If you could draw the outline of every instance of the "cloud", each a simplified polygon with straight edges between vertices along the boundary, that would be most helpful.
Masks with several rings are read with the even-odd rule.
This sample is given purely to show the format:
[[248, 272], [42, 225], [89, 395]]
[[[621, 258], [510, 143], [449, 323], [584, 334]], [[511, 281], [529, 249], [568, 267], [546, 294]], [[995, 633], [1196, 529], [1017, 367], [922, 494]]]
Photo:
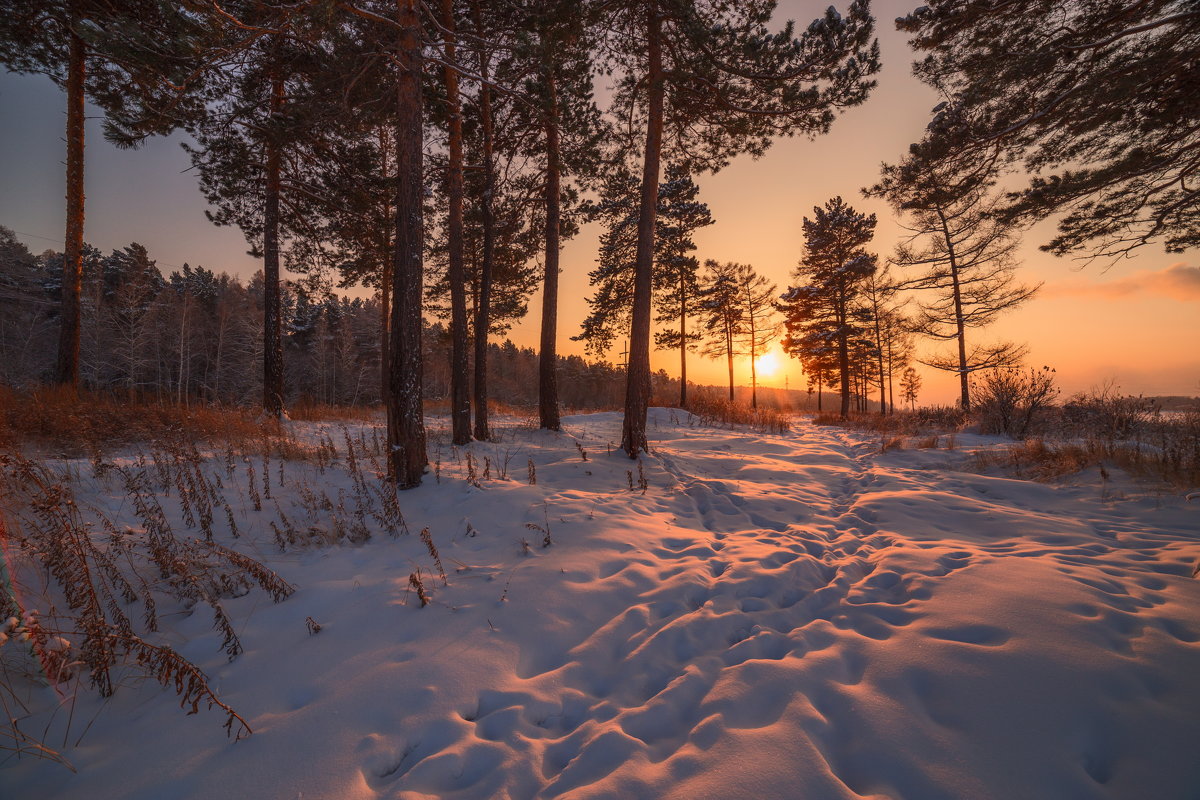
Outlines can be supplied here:
[[1180, 262], [1157, 271], [1143, 270], [1115, 281], [1100, 284], [1066, 283], [1049, 284], [1043, 288], [1042, 297], [1072, 297], [1087, 296], [1115, 300], [1138, 295], [1155, 296], [1184, 301], [1200, 301], [1200, 268]]

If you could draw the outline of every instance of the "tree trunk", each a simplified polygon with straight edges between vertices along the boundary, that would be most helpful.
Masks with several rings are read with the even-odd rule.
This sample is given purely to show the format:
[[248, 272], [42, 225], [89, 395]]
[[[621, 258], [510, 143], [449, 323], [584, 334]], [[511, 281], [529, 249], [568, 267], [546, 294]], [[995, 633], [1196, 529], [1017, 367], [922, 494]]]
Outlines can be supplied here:
[[[264, 414], [278, 420], [282, 415], [283, 375], [281, 328], [280, 269], [279, 237], [281, 178], [281, 148], [277, 139], [278, 131], [270, 131], [266, 143], [266, 179], [264, 203], [263, 253], [264, 257], [264, 316], [263, 405]], [[282, 78], [277, 75], [272, 77], [270, 108], [272, 118], [278, 118], [283, 108], [284, 95]]]
[[961, 288], [959, 272], [953, 239], [949, 231], [948, 224], [942, 208], [938, 207], [937, 211], [946, 244], [952, 282], [959, 362], [960, 391], [961, 395], [960, 399], [962, 411], [970, 413], [970, 406], [969, 386], [965, 339], [965, 326], [963, 317]]
[[392, 221], [392, 201], [387, 195], [389, 178], [388, 171], [388, 152], [390, 145], [387, 128], [382, 126], [378, 130], [380, 154], [385, 191], [379, 246], [381, 303], [380, 333], [381, 337], [380, 380], [380, 400], [386, 407], [389, 401], [390, 387], [389, 369], [390, 361], [390, 330], [392, 275], [392, 242], [387, 230]]
[[752, 346], [751, 357], [752, 391], [752, 398], [751, 406], [753, 409], [757, 409], [756, 376], [756, 370], [754, 353], [754, 349]]
[[79, 387], [82, 269], [85, 194], [84, 189], [85, 98], [86, 50], [83, 40], [72, 31], [70, 38], [67, 89], [67, 118], [66, 221], [61, 296], [61, 325], [55, 377], [56, 382], [76, 393]]
[[398, 43], [397, 54], [398, 64], [396, 130], [397, 182], [393, 276], [393, 303], [390, 357], [390, 395], [388, 405], [388, 437], [389, 477], [401, 488], [418, 487], [427, 460], [422, 408], [422, 356], [423, 202], [422, 53], [421, 29], [417, 0], [397, 0]]
[[851, 397], [849, 353], [848, 349], [847, 316], [846, 301], [843, 296], [839, 302], [837, 317], [839, 328], [838, 342], [839, 346], [839, 369], [841, 384], [841, 400], [840, 417], [844, 419], [849, 415]]
[[686, 295], [685, 291], [686, 285], [684, 274], [681, 268], [680, 275], [680, 364], [681, 369], [680, 382], [680, 408], [687, 408], [687, 333], [686, 328], [687, 310]]
[[889, 415], [893, 415], [895, 408], [893, 379], [895, 368], [894, 358], [893, 339], [890, 337], [894, 335], [894, 329], [892, 333], [889, 337], [887, 348], [888, 352], [887, 361], [888, 366], [887, 375], [888, 411]]
[[733, 361], [734, 357], [733, 330], [727, 317], [725, 334], [728, 375], [728, 399], [731, 404], [735, 402], [734, 369]]
[[886, 415], [888, 407], [886, 392], [885, 378], [884, 357], [882, 337], [878, 310], [876, 310], [875, 317], [875, 326], [879, 376], [880, 384], [880, 415]]
[[381, 382], [381, 401], [386, 407], [390, 399], [390, 358], [391, 298], [393, 275], [392, 264], [393, 256], [389, 253], [381, 266], [381, 306], [380, 310], [381, 348], [380, 376]]
[[747, 318], [750, 328], [749, 342], [750, 346], [750, 362], [752, 381], [751, 408], [757, 410], [756, 357], [756, 334], [754, 302], [749, 279], [746, 286], [747, 292]]
[[544, 64], [543, 69], [550, 106], [545, 119], [545, 133], [547, 172], [546, 180], [545, 265], [539, 361], [539, 415], [541, 428], [559, 430], [561, 426], [557, 381], [557, 353], [556, 349], [561, 217], [561, 171], [557, 87], [555, 72], [547, 49], [549, 44], [543, 39]]
[[[483, 235], [479, 296], [474, 327], [475, 339], [474, 387], [475, 413], [474, 437], [482, 442], [490, 439], [488, 412], [487, 366], [488, 333], [490, 326], [490, 305], [495, 253], [495, 225], [493, 211], [495, 180], [493, 160], [494, 140], [491, 90], [488, 84], [488, 55], [482, 48], [479, 53], [479, 75], [484, 82], [480, 87], [480, 111], [483, 140], [484, 191], [480, 206]], [[482, 36], [482, 12], [479, 0], [472, 0], [472, 11], [477, 35]]]
[[733, 402], [733, 349], [725, 349], [725, 360], [730, 371], [730, 402]]
[[[448, 207], [447, 235], [448, 243], [448, 279], [451, 302], [451, 338], [450, 393], [452, 443], [458, 445], [469, 443], [471, 436], [471, 410], [469, 380], [468, 327], [465, 294], [463, 198], [463, 128], [457, 69], [447, 65], [443, 72], [448, 108], [448, 162], [446, 184]], [[441, 0], [441, 12], [446, 61], [454, 65], [456, 58], [456, 42], [453, 0]]]
[[656, 3], [650, 3], [647, 10], [648, 86], [646, 139], [640, 203], [626, 392], [621, 447], [630, 458], [636, 458], [641, 451], [649, 451], [645, 430], [650, 393], [650, 367], [649, 358], [653, 257], [659, 182], [664, 110], [664, 74], [662, 57], [661, 18]]
[[176, 396], [176, 405], [183, 405], [185, 376], [186, 352], [186, 329], [188, 314], [190, 293], [185, 289], [181, 303], [179, 335], [179, 351]]

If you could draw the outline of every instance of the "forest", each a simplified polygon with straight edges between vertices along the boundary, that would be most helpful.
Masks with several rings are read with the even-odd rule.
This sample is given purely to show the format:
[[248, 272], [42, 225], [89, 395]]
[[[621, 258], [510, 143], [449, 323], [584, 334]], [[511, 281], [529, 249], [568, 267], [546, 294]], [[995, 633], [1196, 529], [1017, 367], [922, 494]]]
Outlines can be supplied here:
[[[1062, 399], [1054, 366], [1030, 361], [1031, 343], [995, 336], [995, 323], [1048, 293], [1028, 272], [1021, 243], [1101, 271], [1148, 251], [1181, 259], [1169, 269], [1189, 277], [1200, 240], [1200, 11], [1184, 0], [933, 0], [886, 23], [906, 38], [912, 76], [937, 97], [915, 141], [889, 155], [867, 185], [845, 185], [793, 208], [799, 245], [785, 281], [744, 259], [712, 258], [696, 242], [717, 222], [704, 190], [732, 165], [766, 157], [782, 139], [821, 140], [884, 90], [880, 0], [823, 7], [758, 0], [8, 0], [0, 14], [0, 63], [12, 73], [49, 77], [64, 103], [63, 239], [38, 253], [0, 219], [0, 796], [29, 797], [659, 798], [748, 797], [865, 798], [1190, 797], [1200, 785], [1200, 581], [1199, 499], [1200, 407], [1180, 396], [1168, 406], [1106, 385]], [[238, 275], [190, 261], [176, 265], [134, 240], [106, 252], [89, 241], [87, 117], [98, 113], [106, 142], [135, 151], [154, 137], [180, 136], [210, 222], [242, 236], [256, 270]], [[566, 313], [564, 247], [598, 229], [584, 314]], [[802, 368], [804, 383], [764, 387], [760, 373], [776, 351]], [[929, 370], [954, 382], [954, 405], [919, 403]], [[514, 345], [515, 326], [537, 324], [537, 347]], [[709, 360], [721, 368], [720, 386], [695, 380]], [[1156, 359], [1187, 348], [1164, 340]]]
[[[921, 363], [958, 375], [965, 412], [973, 373], [1020, 366], [1024, 344], [980, 342], [967, 334], [1033, 297], [1039, 286], [1015, 280], [1019, 224], [1056, 214], [1060, 233], [1045, 249], [1113, 259], [1156, 239], [1176, 253], [1195, 243], [1195, 199], [1184, 178], [1191, 140], [1159, 135], [1173, 114], [1187, 115], [1185, 90], [1137, 83], [1155, 61], [1135, 49], [1152, 43], [1186, 59], [1193, 18], [1165, 1], [1112, 16], [1089, 6], [1064, 40], [1039, 30], [1028, 11], [1006, 32], [989, 27], [996, 9], [921, 8], [896, 23], [927, 56], [913, 70], [943, 95], [923, 139], [862, 192], [889, 201], [910, 234], [885, 263], [867, 247], [877, 222], [836, 196], [804, 218], [805, 253], [784, 292], [746, 265], [698, 262], [690, 235], [713, 222], [693, 180], [742, 154], [761, 155], [777, 137], [827, 134], [838, 114], [870, 97], [881, 62], [869, 4], [856, 0], [842, 14], [832, 7], [801, 31], [790, 21], [775, 31], [775, 2], [544, 3], [504, 6], [471, 2], [375, 4], [330, 1], [288, 3], [15, 3], [0, 32], [0, 57], [10, 70], [46, 74], [66, 90], [67, 204], [65, 252], [33, 258], [6, 235], [5, 302], [20, 306], [21, 315], [6, 314], [9, 380], [241, 403], [257, 390], [246, 378], [245, 358], [261, 358], [262, 409], [278, 419], [287, 399], [387, 403], [392, 477], [403, 487], [417, 486], [427, 461], [421, 404], [431, 395], [447, 399], [456, 443], [489, 438], [490, 342], [524, 314], [535, 286], [542, 297], [537, 400], [542, 428], [559, 426], [558, 292], [560, 247], [584, 222], [601, 221], [605, 229], [580, 338], [598, 355], [626, 336], [623, 449], [633, 458], [646, 449], [644, 417], [653, 393], [650, 346], [680, 351], [679, 405], [687, 406], [687, 351], [728, 359], [731, 402], [734, 355], [755, 356], [784, 330], [783, 350], [800, 359], [811, 386], [839, 390], [843, 418], [877, 389], [879, 411], [895, 405], [895, 382], [910, 365], [915, 334], [951, 345]], [[103, 258], [84, 244], [84, 100], [103, 110], [105, 138], [129, 148], [154, 135], [182, 129], [213, 223], [239, 227], [264, 269], [245, 290], [198, 267], [163, 278], [137, 244]], [[1131, 152], [1099, 135], [1134, 124], [1118, 108], [1161, 108], [1153, 135]], [[147, 342], [169, 304], [178, 320], [170, 374], [163, 341]], [[377, 307], [334, 299], [333, 286], [375, 288]], [[1024, 191], [1002, 192], [1002, 178], [1021, 167], [1036, 175]], [[1026, 56], [1003, 65], [982, 55], [1001, 43]], [[1077, 137], [1053, 124], [1074, 114], [1091, 121]], [[261, 335], [253, 344], [244, 329], [250, 308], [261, 312]], [[1115, 75], [1123, 91], [1096, 106], [1097, 90]], [[199, 354], [186, 340], [199, 334], [217, 350]], [[1067, 89], [1057, 96], [1038, 81], [1043, 72]], [[281, 278], [284, 269], [306, 277], [302, 291]], [[1081, 170], [1053, 172], [1061, 160], [1091, 164]], [[442, 336], [426, 333], [431, 315], [444, 320]], [[595, 87], [604, 78], [608, 104], [601, 109]], [[44, 355], [50, 338], [58, 339], [52, 367]], [[371, 345], [366, 315], [379, 320]], [[1039, 97], [1045, 113], [1023, 113]]]

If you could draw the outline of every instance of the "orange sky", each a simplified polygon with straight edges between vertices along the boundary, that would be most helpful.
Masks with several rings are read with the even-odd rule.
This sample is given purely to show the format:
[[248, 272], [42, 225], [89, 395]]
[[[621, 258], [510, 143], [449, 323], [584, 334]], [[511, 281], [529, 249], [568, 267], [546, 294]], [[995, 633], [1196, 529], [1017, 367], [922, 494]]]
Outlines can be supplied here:
[[[920, 134], [936, 99], [908, 73], [912, 55], [890, 20], [910, 10], [917, 0], [875, 2], [884, 66], [874, 96], [837, 120], [830, 135], [814, 140], [781, 140], [759, 161], [741, 157], [719, 175], [697, 177], [702, 199], [710, 205], [716, 224], [697, 233], [698, 257], [749, 263], [784, 287], [802, 250], [800, 218], [835, 195], [880, 217], [873, 249], [886, 259], [900, 233], [885, 203], [861, 199], [860, 188], [876, 180], [880, 161], [895, 161]], [[1075, 263], [1037, 251], [1052, 227], [1043, 225], [1026, 236], [1020, 279], [1046, 282], [1041, 295], [982, 334], [984, 338], [1029, 342], [1031, 364], [1053, 366], [1066, 393], [1083, 390], [1111, 379], [1128, 393], [1200, 395], [1200, 253], [1167, 254], [1154, 245], [1106, 271], [1095, 265], [1080, 271]], [[88, 124], [86, 240], [106, 251], [136, 240], [145, 244], [164, 270], [176, 269], [184, 261], [245, 276], [259, 268], [237, 230], [212, 227], [203, 216], [204, 203], [176, 138], [152, 141], [138, 151], [116, 151], [101, 140], [98, 119]], [[44, 78], [0, 75], [0, 173], [5, 179], [0, 198], [0, 223], [14, 229], [34, 252], [61, 245], [63, 181], [63, 95]], [[570, 341], [586, 313], [587, 273], [594, 265], [599, 229], [589, 225], [563, 251], [559, 351], [582, 353], [581, 344]], [[953, 376], [923, 368], [922, 403], [950, 403], [956, 396]], [[724, 382], [724, 364], [692, 355], [688, 375], [698, 383]], [[779, 14], [806, 24], [828, 4], [782, 0]], [[517, 344], [536, 347], [540, 298], [533, 298], [530, 317], [513, 330]], [[803, 387], [804, 379], [794, 361], [785, 370], [761, 380], [765, 385]], [[678, 354], [652, 353], [652, 365], [677, 375]], [[737, 365], [737, 382], [750, 380], [745, 360]]]

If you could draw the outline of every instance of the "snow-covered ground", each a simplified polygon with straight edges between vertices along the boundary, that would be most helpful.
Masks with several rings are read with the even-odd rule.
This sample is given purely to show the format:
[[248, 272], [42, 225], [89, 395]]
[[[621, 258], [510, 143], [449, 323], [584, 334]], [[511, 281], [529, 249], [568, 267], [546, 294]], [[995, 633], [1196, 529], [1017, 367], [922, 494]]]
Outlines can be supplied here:
[[[186, 716], [156, 685], [127, 681], [108, 702], [83, 694], [73, 708], [69, 757], [79, 772], [27, 758], [0, 765], [0, 796], [7, 799], [370, 798], [972, 798], [1200, 798], [1200, 580], [1191, 576], [1200, 555], [1200, 504], [1117, 481], [1047, 485], [971, 472], [970, 448], [996, 445], [978, 437], [959, 437], [958, 449], [881, 451], [877, 437], [801, 422], [785, 436], [689, 426], [683, 412], [651, 410], [652, 455], [643, 459], [645, 492], [636, 465], [618, 453], [619, 414], [568, 417], [560, 435], [507, 424], [498, 443], [473, 444], [480, 488], [467, 483], [463, 453], [435, 444], [441, 479], [399, 496], [411, 535], [393, 539], [378, 532], [364, 545], [277, 552], [265, 520], [231, 487], [243, 537], [232, 546], [257, 554], [298, 590], [277, 606], [259, 592], [225, 602], [247, 650], [227, 664], [205, 614], [176, 618], [168, 642], [206, 669], [222, 699], [245, 716], [255, 733], [239, 743], [226, 739], [215, 711]], [[353, 491], [346, 469], [319, 469], [292, 463], [274, 500], [294, 509], [299, 488]], [[79, 498], [121, 512], [118, 485], [81, 476]], [[444, 586], [418, 532], [427, 526], [446, 569]], [[422, 609], [408, 583], [418, 566], [433, 603]], [[294, 423], [300, 436], [316, 442], [322, 425]], [[496, 479], [507, 457], [508, 480]], [[307, 616], [322, 627], [310, 636]]]

